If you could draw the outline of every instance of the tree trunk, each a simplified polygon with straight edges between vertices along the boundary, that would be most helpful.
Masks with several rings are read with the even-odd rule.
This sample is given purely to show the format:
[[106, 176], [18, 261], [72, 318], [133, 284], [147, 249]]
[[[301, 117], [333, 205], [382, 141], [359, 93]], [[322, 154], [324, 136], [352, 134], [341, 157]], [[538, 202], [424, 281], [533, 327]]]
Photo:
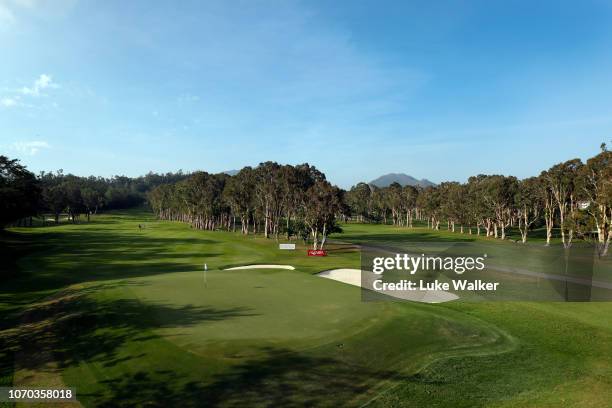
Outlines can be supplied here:
[[324, 223], [323, 228], [322, 235], [322, 239], [320, 247], [320, 249], [323, 249], [326, 241], [326, 223]]

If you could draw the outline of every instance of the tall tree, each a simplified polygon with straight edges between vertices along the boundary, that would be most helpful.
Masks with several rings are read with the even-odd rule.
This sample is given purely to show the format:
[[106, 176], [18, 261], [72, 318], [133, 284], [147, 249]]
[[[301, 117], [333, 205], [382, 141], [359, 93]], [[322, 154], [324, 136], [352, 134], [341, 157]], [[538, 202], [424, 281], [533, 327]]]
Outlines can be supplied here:
[[4, 228], [8, 224], [23, 218], [36, 215], [40, 199], [40, 189], [38, 181], [35, 176], [16, 160], [0, 155], [0, 228]]
[[541, 191], [542, 191], [541, 180], [536, 177], [532, 177], [520, 181], [515, 196], [515, 204], [517, 212], [518, 226], [521, 236], [522, 244], [527, 242], [528, 232], [533, 224], [538, 220], [544, 207]]
[[606, 145], [602, 144], [600, 153], [594, 157], [587, 160], [586, 165], [582, 167], [578, 178], [580, 189], [586, 199], [581, 202], [582, 208], [590, 217], [597, 233], [597, 244], [599, 256], [605, 256], [608, 252], [612, 235], [611, 231], [612, 215], [612, 151], [608, 150]]
[[573, 159], [553, 166], [542, 174], [543, 179], [546, 181], [556, 203], [559, 216], [561, 234], [563, 246], [568, 249], [571, 246], [575, 229], [576, 213], [576, 185], [577, 177], [583, 165], [580, 159]]

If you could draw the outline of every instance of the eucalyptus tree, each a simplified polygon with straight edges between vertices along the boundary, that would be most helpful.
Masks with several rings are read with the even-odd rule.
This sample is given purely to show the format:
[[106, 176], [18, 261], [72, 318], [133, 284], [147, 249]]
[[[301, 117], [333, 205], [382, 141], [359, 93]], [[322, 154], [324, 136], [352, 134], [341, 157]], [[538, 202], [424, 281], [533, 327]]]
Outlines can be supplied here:
[[366, 183], [361, 182], [351, 188], [346, 195], [346, 203], [350, 208], [352, 213], [358, 217], [358, 221], [363, 222], [370, 219], [372, 210], [372, 187]]
[[391, 212], [393, 225], [401, 225], [403, 222], [403, 217], [402, 215], [404, 211], [403, 192], [402, 187], [399, 183], [395, 182], [390, 185], [382, 190], [385, 197], [385, 201], [386, 206]]
[[176, 184], [162, 184], [151, 190], [148, 194], [148, 201], [152, 209], [158, 218], [165, 220], [178, 220], [178, 207], [176, 203], [178, 196], [176, 189]]
[[39, 183], [35, 176], [16, 160], [0, 155], [0, 228], [4, 228], [8, 224], [36, 214], [39, 206], [40, 198], [40, 190]]
[[68, 212], [69, 218], [73, 223], [77, 222], [79, 219], [81, 214], [86, 210], [82, 199], [80, 179], [74, 176], [68, 175], [65, 181], [60, 185], [64, 190], [66, 201], [66, 211]]
[[406, 224], [409, 228], [413, 228], [413, 220], [417, 213], [417, 201], [419, 193], [419, 189], [415, 187], [410, 185], [403, 186], [402, 194], [402, 198], [406, 212]]
[[282, 198], [282, 185], [279, 181], [279, 175], [281, 166], [277, 163], [273, 162], [266, 162], [260, 164], [255, 170], [255, 195], [262, 214], [264, 218], [264, 236], [268, 238], [274, 227], [278, 226], [278, 221], [274, 218], [281, 212]]
[[245, 167], [238, 172], [235, 176], [229, 178], [225, 186], [224, 194], [229, 205], [232, 210], [234, 217], [237, 216], [240, 218], [241, 232], [246, 235], [249, 233], [249, 219], [253, 216], [255, 204], [254, 184], [255, 180], [254, 170], [250, 167]]
[[88, 221], [90, 221], [90, 216], [93, 214], [97, 214], [98, 210], [105, 205], [105, 196], [106, 187], [104, 179], [94, 177], [90, 177], [82, 181], [81, 194], [82, 202], [86, 212]]
[[460, 183], [456, 182], [443, 182], [438, 186], [441, 201], [440, 208], [441, 215], [447, 219], [447, 229], [455, 232], [455, 224], [465, 219], [464, 213], [465, 209], [463, 193]]
[[563, 246], [568, 249], [571, 246], [576, 225], [576, 218], [577, 202], [576, 198], [577, 192], [576, 185], [577, 179], [583, 165], [580, 159], [573, 159], [553, 166], [548, 170], [542, 173], [542, 177], [545, 181], [553, 197], [558, 210], [559, 220], [559, 224]]
[[489, 176], [479, 174], [481, 175], [473, 176], [468, 179], [467, 188], [469, 198], [468, 209], [471, 218], [476, 226], [478, 236], [481, 232], [481, 228], [485, 228], [485, 236], [493, 236], [493, 227], [495, 215], [488, 201], [487, 186], [489, 180]]
[[[318, 181], [325, 181], [325, 175], [313, 166], [306, 163], [295, 166], [285, 165], [282, 169], [281, 174], [283, 186], [283, 207], [285, 212], [286, 232], [286, 236], [289, 241], [293, 232], [291, 223], [296, 221], [301, 205], [305, 199], [305, 195], [311, 186]], [[294, 231], [297, 232], [297, 227]]]
[[439, 230], [439, 227], [441, 215], [441, 198], [439, 188], [434, 186], [429, 186], [423, 190], [417, 199], [417, 204], [424, 212], [428, 219], [428, 226], [432, 229]]
[[518, 183], [517, 179], [512, 176], [507, 177], [500, 175], [491, 175], [482, 177], [482, 185], [481, 192], [486, 203], [489, 207], [494, 217], [493, 228], [493, 234], [495, 238], [501, 238], [502, 240], [506, 238], [506, 229], [510, 224], [512, 217], [512, 207]]
[[378, 220], [382, 220], [384, 224], [387, 224], [387, 219], [388, 205], [386, 201], [387, 199], [385, 190], [376, 186], [372, 186], [372, 202], [371, 217]]
[[310, 230], [313, 241], [313, 249], [323, 249], [326, 241], [327, 235], [338, 230], [335, 219], [341, 204], [341, 197], [340, 190], [325, 180], [317, 180], [307, 191], [303, 198], [301, 215], [304, 222]]
[[521, 236], [522, 244], [527, 242], [528, 232], [534, 223], [539, 220], [545, 206], [544, 197], [542, 191], [541, 179], [535, 177], [531, 177], [518, 182], [518, 187], [514, 198], [518, 222], [518, 226]]
[[470, 211], [470, 205], [469, 190], [467, 184], [458, 184], [452, 188], [451, 192], [453, 201], [456, 203], [456, 207], [454, 213], [456, 221], [460, 224], [460, 233], [464, 234], [464, 227], [468, 226], [471, 234], [471, 224], [473, 219], [472, 215]]
[[581, 210], [586, 212], [590, 218], [597, 235], [597, 245], [599, 256], [605, 256], [608, 252], [612, 236], [611, 228], [612, 218], [612, 151], [608, 150], [605, 144], [602, 144], [600, 153], [594, 157], [587, 160], [586, 164], [581, 168], [578, 179], [580, 188], [585, 198], [584, 200], [580, 202]]

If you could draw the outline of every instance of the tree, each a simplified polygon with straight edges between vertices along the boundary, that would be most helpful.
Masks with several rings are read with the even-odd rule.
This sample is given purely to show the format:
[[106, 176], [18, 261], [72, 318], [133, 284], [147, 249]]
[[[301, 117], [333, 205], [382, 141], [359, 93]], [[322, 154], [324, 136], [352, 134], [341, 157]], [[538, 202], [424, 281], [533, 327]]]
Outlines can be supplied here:
[[608, 150], [605, 144], [602, 144], [600, 153], [594, 157], [587, 160], [586, 165], [581, 168], [578, 177], [578, 183], [580, 192], [584, 195], [585, 199], [580, 204], [584, 207], [583, 209], [590, 217], [597, 235], [597, 245], [599, 256], [605, 256], [608, 252], [612, 235], [611, 231], [612, 213], [612, 152]]
[[461, 223], [461, 230], [463, 233], [463, 225], [466, 219], [466, 213], [464, 191], [460, 183], [456, 182], [445, 182], [440, 184], [439, 189], [441, 200], [441, 206], [440, 210], [442, 215], [445, 216], [448, 222], [448, 228], [455, 232], [455, 225], [457, 222]]
[[469, 177], [467, 187], [469, 200], [468, 205], [468, 210], [471, 218], [476, 225], [477, 231], [477, 235], [480, 235], [481, 227], [485, 227], [485, 233], [487, 237], [492, 235], [492, 229], [494, 214], [486, 199], [486, 187], [488, 176], [483, 175]]
[[553, 166], [549, 170], [542, 173], [542, 178], [545, 180], [556, 203], [560, 221], [560, 228], [563, 246], [568, 249], [571, 246], [575, 228], [576, 214], [576, 185], [577, 177], [580, 172], [583, 165], [580, 159], [573, 159]]
[[254, 173], [252, 167], [245, 167], [234, 176], [229, 179], [225, 187], [224, 194], [234, 215], [240, 217], [241, 229], [241, 233], [247, 235], [249, 232], [249, 220], [253, 212], [254, 202]]
[[403, 186], [402, 198], [404, 203], [404, 207], [406, 211], [406, 223], [409, 228], [413, 228], [413, 221], [417, 207], [417, 202], [419, 191], [416, 187], [409, 185]]
[[540, 178], [532, 177], [518, 182], [518, 187], [515, 196], [515, 205], [517, 210], [518, 226], [521, 236], [521, 242], [526, 244], [528, 232], [531, 227], [539, 218], [544, 206], [543, 197], [541, 193], [542, 189]]
[[352, 187], [346, 195], [346, 201], [353, 214], [357, 215], [359, 221], [363, 222], [371, 217], [372, 203], [372, 191], [370, 186], [366, 183], [361, 182]]
[[[328, 234], [337, 229], [335, 222], [335, 218], [340, 206], [340, 197], [339, 188], [332, 186], [329, 182], [322, 180], [317, 180], [308, 190], [305, 194], [302, 209], [302, 214], [304, 222], [310, 230], [313, 241], [313, 250], [323, 249]], [[319, 235], [321, 235], [321, 244], [319, 247]]]
[[54, 216], [55, 223], [58, 224], [60, 215], [66, 208], [68, 204], [68, 200], [66, 192], [63, 184], [58, 184], [54, 185], [48, 186], [43, 189], [43, 198], [45, 205], [46, 209], [50, 210]]
[[40, 188], [39, 183], [35, 176], [30, 172], [15, 159], [9, 159], [8, 157], [0, 155], [0, 228], [4, 228], [8, 224], [23, 218], [35, 215], [37, 212], [40, 200]]
[[84, 205], [87, 216], [87, 221], [90, 222], [90, 217], [91, 213], [96, 214], [98, 209], [104, 205], [104, 194], [99, 190], [92, 186], [86, 186], [81, 189], [81, 196], [83, 205]]
[[279, 180], [280, 165], [274, 162], [266, 162], [260, 164], [255, 171], [255, 176], [256, 180], [255, 187], [255, 195], [264, 219], [264, 235], [267, 239], [270, 233], [274, 227], [278, 227], [278, 223], [274, 216], [280, 213], [281, 207], [281, 200], [282, 192]]
[[495, 238], [501, 238], [502, 240], [506, 238], [506, 228], [510, 225], [512, 214], [511, 210], [518, 183], [516, 178], [511, 176], [507, 177], [500, 175], [485, 176], [482, 180], [483, 186], [481, 190], [486, 204], [490, 207], [494, 216], [493, 231]]
[[391, 211], [392, 217], [392, 221], [393, 225], [401, 225], [403, 219], [402, 215], [404, 206], [403, 195], [403, 191], [402, 187], [399, 183], [395, 182], [389, 186], [382, 190], [386, 197], [385, 202]]
[[441, 198], [439, 189], [437, 187], [429, 186], [422, 191], [419, 195], [417, 201], [418, 206], [423, 209], [428, 218], [428, 225], [432, 229], [439, 230], [441, 207]]

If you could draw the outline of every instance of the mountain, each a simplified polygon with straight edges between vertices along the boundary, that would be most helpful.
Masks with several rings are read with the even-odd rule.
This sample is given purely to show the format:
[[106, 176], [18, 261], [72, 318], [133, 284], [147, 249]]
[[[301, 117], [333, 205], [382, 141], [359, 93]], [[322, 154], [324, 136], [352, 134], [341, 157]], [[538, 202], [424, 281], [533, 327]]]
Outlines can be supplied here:
[[225, 171], [222, 173], [232, 176], [236, 175], [239, 171], [240, 170], [227, 170], [229, 171]]
[[419, 180], [409, 175], [402, 173], [389, 173], [373, 180], [368, 184], [374, 185], [378, 187], [386, 187], [395, 182], [396, 182], [403, 186], [408, 185], [425, 187], [432, 186], [436, 184], [426, 179]]

